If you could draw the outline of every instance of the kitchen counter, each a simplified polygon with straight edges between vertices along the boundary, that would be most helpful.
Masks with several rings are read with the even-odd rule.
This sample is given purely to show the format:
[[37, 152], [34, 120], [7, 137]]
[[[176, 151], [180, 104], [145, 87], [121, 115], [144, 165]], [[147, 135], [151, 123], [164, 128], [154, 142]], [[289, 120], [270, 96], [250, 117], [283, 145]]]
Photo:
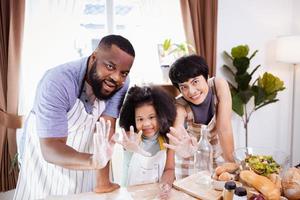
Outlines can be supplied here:
[[[153, 183], [155, 184], [149, 184], [134, 186], [126, 187], [128, 188], [122, 187], [117, 190], [110, 193], [104, 193], [100, 194], [91, 192], [76, 194], [77, 195], [57, 196], [52, 196], [45, 199], [47, 200], [61, 200], [65, 199], [72, 200], [87, 200], [85, 199], [92, 200], [126, 200], [152, 200], [157, 199], [159, 198], [155, 198], [158, 193], [159, 189], [158, 183]], [[172, 188], [169, 199], [174, 200], [195, 200], [197, 199], [185, 193], [180, 191], [173, 188]]]

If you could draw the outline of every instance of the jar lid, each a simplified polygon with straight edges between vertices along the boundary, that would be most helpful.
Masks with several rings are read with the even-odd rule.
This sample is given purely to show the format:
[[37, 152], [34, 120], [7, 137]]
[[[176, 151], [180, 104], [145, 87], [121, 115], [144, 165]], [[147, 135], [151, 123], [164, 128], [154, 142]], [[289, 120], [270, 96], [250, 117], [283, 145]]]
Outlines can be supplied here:
[[238, 196], [246, 196], [247, 194], [247, 192], [245, 188], [243, 187], [237, 187], [235, 190], [234, 194]]
[[236, 183], [233, 181], [228, 181], [226, 182], [224, 187], [226, 188], [224, 189], [230, 190], [234, 190], [236, 187]]

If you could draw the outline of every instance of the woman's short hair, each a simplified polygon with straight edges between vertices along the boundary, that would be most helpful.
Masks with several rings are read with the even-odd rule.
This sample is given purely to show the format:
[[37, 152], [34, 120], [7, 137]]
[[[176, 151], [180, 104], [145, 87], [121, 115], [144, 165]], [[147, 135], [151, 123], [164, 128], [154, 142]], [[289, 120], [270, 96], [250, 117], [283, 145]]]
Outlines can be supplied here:
[[159, 133], [167, 139], [166, 134], [169, 130], [170, 126], [172, 126], [176, 118], [176, 114], [175, 99], [166, 92], [161, 88], [157, 86], [144, 86], [142, 87], [136, 86], [130, 88], [127, 95], [123, 105], [121, 109], [119, 123], [121, 127], [128, 131], [131, 125], [133, 126], [136, 133], [137, 131], [135, 121], [135, 109], [140, 106], [145, 105], [153, 105], [154, 109], [155, 109], [159, 126]]
[[206, 62], [204, 58], [200, 56], [196, 55], [188, 55], [190, 56], [185, 56], [178, 59], [172, 64], [169, 73], [169, 77], [173, 85], [179, 89], [179, 85], [178, 84], [188, 81], [188, 79], [196, 77], [202, 75], [207, 81], [208, 77], [208, 67]]

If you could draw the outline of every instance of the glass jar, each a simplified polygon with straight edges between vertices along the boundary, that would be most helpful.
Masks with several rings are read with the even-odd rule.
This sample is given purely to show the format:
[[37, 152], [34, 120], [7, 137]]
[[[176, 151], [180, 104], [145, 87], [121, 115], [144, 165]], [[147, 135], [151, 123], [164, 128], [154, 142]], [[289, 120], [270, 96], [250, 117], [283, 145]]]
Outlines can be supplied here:
[[211, 145], [208, 139], [209, 130], [208, 130], [207, 126], [203, 125], [201, 127], [201, 136], [199, 141], [197, 150], [194, 155], [194, 167], [195, 173], [202, 171], [207, 171], [211, 174], [213, 171], [213, 150]]

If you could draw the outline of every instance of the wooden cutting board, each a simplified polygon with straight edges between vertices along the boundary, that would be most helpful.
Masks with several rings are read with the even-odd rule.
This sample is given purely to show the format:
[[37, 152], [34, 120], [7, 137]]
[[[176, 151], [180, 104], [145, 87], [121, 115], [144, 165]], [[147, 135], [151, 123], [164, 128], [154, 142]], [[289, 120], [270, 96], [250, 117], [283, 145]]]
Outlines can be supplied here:
[[[159, 192], [159, 184], [157, 183], [153, 183], [155, 184], [150, 184], [131, 186], [127, 188], [123, 187], [119, 189], [109, 193], [104, 193], [100, 194], [100, 193], [89, 192], [77, 194], [73, 194], [62, 196], [51, 196], [44, 199], [47, 200], [67, 200], [65, 199], [72, 200], [142, 200], [140, 199], [147, 200], [158, 200], [157, 195]], [[170, 194], [169, 199], [174, 200], [195, 200], [197, 199], [181, 191], [175, 190], [177, 189], [172, 188]]]
[[201, 173], [194, 174], [185, 178], [178, 180], [176, 180], [173, 184], [173, 186], [177, 189], [182, 191], [190, 195], [203, 200], [217, 200], [221, 199], [222, 195], [222, 191], [218, 191], [213, 189], [210, 183], [206, 184], [205, 185], [205, 181], [209, 181], [211, 180], [210, 175], [205, 172], [199, 172]]

